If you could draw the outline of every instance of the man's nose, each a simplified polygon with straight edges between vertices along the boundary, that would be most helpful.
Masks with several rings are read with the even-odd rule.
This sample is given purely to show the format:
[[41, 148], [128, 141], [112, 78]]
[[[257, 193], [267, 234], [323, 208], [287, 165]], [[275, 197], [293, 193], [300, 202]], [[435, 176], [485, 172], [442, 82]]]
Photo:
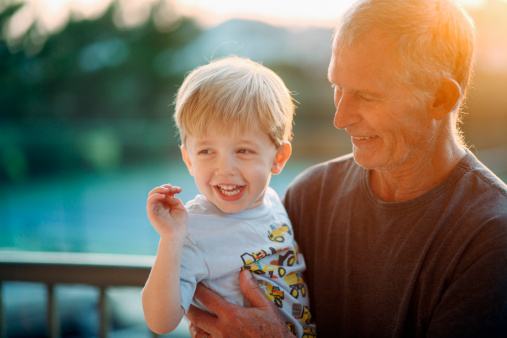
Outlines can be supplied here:
[[358, 108], [355, 103], [352, 94], [342, 94], [335, 102], [336, 109], [333, 122], [335, 128], [340, 129], [344, 129], [356, 123], [361, 119], [358, 113]]

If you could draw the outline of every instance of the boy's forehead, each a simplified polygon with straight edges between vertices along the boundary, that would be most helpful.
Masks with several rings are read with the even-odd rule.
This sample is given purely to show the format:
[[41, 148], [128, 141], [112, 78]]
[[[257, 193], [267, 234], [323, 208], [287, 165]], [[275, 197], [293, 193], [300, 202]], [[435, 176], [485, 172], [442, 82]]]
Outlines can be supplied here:
[[267, 134], [263, 129], [261, 124], [257, 121], [211, 121], [206, 124], [205, 129], [200, 132], [200, 136], [207, 136], [216, 135], [216, 133], [220, 133], [221, 135], [232, 136], [230, 137], [240, 136], [246, 134], [259, 133], [263, 133]]
[[218, 138], [231, 138], [238, 139], [243, 138], [247, 139], [251, 135], [256, 135], [260, 136], [265, 133], [259, 129], [241, 128], [242, 129], [236, 128], [231, 128], [225, 129], [216, 129], [210, 128], [202, 133], [196, 134], [190, 134], [187, 136], [195, 141], [205, 142], [203, 141], [209, 141]]
[[215, 123], [215, 124], [208, 125], [206, 129], [199, 132], [191, 132], [186, 135], [186, 141], [188, 142], [200, 144], [201, 143], [208, 143], [218, 139], [226, 139], [228, 138], [233, 139], [237, 142], [255, 142], [265, 138], [271, 139], [268, 133], [262, 130], [260, 125], [244, 125], [234, 124], [224, 125]]

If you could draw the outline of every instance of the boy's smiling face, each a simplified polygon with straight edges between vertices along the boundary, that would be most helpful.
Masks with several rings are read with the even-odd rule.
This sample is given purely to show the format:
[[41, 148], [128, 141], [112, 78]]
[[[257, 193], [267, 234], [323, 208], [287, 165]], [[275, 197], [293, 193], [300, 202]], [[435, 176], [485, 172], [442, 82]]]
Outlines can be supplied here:
[[199, 191], [211, 202], [222, 211], [228, 213], [234, 213], [255, 207], [260, 205], [272, 174], [277, 174], [282, 170], [291, 153], [290, 143], [286, 142], [277, 148], [268, 135], [257, 127], [253, 128], [234, 129], [214, 128], [210, 126], [207, 133], [201, 136], [188, 135], [184, 144], [181, 148], [183, 159], [190, 173], [194, 178]]

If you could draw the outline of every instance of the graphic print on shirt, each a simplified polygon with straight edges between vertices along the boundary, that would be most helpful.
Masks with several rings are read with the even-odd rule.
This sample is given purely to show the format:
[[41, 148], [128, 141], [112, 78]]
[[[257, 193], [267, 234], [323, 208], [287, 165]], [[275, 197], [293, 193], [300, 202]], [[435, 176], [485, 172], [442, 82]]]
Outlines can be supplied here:
[[269, 247], [269, 252], [271, 253], [267, 253], [266, 250], [261, 250], [257, 252], [249, 253], [244, 253], [240, 256], [243, 262], [243, 268], [259, 275], [267, 275], [271, 279], [275, 280], [279, 278], [284, 276], [286, 272], [285, 268], [282, 266], [271, 264], [262, 264], [261, 262], [265, 257], [269, 257], [273, 256], [278, 252], [273, 247]]
[[[305, 264], [299, 258], [299, 254], [295, 245], [283, 246], [283, 243], [293, 243], [291, 227], [283, 223], [278, 225], [271, 224], [266, 235], [273, 245], [254, 252], [246, 252], [241, 255], [241, 259], [243, 263], [242, 270], [248, 270], [262, 278], [256, 278], [259, 285], [269, 300], [277, 306], [280, 310], [289, 314], [300, 324], [303, 330], [303, 337], [315, 337], [315, 326], [312, 324], [310, 311], [308, 305], [307, 288], [299, 268], [300, 264]], [[287, 325], [291, 332], [296, 333], [296, 329], [294, 323], [288, 321]]]
[[289, 227], [287, 224], [283, 224], [277, 228], [274, 224], [270, 225], [271, 231], [268, 231], [268, 236], [269, 240], [281, 243], [285, 242], [285, 239], [284, 234], [287, 233], [292, 236], [292, 232], [291, 232]]
[[298, 298], [301, 293], [301, 297], [306, 297], [306, 287], [302, 277], [300, 273], [294, 273], [296, 272], [289, 274], [284, 278], [284, 279], [287, 284], [290, 288], [290, 293], [294, 298]]

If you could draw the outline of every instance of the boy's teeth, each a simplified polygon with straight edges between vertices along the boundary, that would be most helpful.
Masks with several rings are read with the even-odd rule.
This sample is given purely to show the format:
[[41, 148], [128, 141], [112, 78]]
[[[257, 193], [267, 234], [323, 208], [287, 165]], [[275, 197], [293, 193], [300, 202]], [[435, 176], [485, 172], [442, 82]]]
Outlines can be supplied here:
[[223, 194], [230, 196], [238, 194], [240, 190], [238, 189], [236, 190], [229, 191], [223, 190], [221, 190]]
[[223, 194], [230, 196], [237, 194], [240, 192], [240, 186], [236, 185], [217, 185], [217, 186]]

